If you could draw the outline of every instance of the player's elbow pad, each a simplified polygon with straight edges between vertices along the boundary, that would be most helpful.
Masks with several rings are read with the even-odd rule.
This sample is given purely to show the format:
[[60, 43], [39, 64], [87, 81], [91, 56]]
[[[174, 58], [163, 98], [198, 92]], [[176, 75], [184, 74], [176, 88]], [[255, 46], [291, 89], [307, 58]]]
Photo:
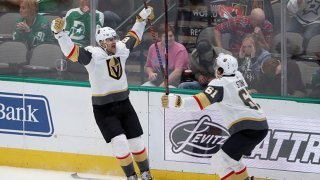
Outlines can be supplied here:
[[146, 23], [147, 22], [143, 21], [141, 22], [137, 21], [136, 22], [133, 26], [131, 30], [135, 32], [139, 39], [140, 42], [141, 40], [145, 29]]

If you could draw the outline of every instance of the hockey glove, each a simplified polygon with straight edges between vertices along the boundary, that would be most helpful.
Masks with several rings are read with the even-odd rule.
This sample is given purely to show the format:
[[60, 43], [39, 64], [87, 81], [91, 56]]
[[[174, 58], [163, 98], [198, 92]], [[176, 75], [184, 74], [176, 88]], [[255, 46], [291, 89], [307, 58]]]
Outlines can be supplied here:
[[163, 95], [161, 99], [162, 103], [162, 107], [165, 108], [180, 108], [182, 103], [182, 99], [181, 97], [177, 95], [170, 94], [168, 95]]
[[151, 20], [155, 19], [154, 18], [154, 14], [153, 9], [151, 6], [148, 6], [146, 10], [145, 7], [139, 14], [138, 16], [137, 14], [137, 20], [140, 22], [147, 19], [147, 18]]
[[64, 30], [65, 22], [62, 18], [57, 18], [53, 20], [51, 24], [51, 30], [52, 30], [54, 34], [58, 34], [60, 32]]

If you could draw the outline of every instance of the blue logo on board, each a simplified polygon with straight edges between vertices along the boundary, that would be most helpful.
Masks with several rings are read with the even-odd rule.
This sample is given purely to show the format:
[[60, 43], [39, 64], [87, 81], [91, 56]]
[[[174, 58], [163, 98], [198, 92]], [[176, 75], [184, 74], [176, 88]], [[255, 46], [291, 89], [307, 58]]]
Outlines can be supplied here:
[[22, 94], [8, 93], [0, 92], [0, 133], [14, 134], [34, 136], [40, 136], [49, 137], [53, 135], [54, 129], [52, 121], [49, 103], [46, 97], [38, 95]]

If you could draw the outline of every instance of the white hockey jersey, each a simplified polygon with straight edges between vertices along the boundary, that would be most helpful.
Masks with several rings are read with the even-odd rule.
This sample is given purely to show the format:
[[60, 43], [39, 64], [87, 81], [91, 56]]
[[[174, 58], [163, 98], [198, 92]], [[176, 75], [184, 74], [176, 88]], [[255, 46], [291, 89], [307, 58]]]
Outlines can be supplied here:
[[76, 44], [74, 44], [65, 32], [61, 32], [56, 36], [63, 52], [71, 61], [78, 62], [84, 65], [87, 70], [89, 74], [89, 79], [91, 87], [92, 93], [92, 103], [95, 105], [101, 105], [124, 100], [128, 98], [129, 94], [127, 79], [125, 72], [125, 64], [131, 50], [140, 43], [145, 27], [146, 23], [145, 21], [139, 22], [137, 21], [134, 25], [132, 29], [128, 32], [126, 36], [123, 40], [116, 43], [116, 53], [112, 55], [106, 53], [103, 49], [99, 47], [89, 46], [85, 48], [80, 47]]
[[127, 78], [125, 72], [125, 64], [130, 52], [130, 51], [122, 41], [118, 41], [116, 44], [117, 53], [113, 55], [108, 55], [102, 48], [89, 46], [84, 49], [92, 54], [92, 58], [90, 62], [85, 67], [89, 74], [89, 79], [91, 87], [93, 104], [104, 104], [115, 101], [123, 100], [127, 98], [129, 93], [128, 88]]
[[213, 80], [209, 83], [207, 88], [203, 92], [196, 95], [191, 98], [185, 99], [182, 103], [182, 107], [186, 108], [190, 108], [196, 106], [202, 109], [216, 102], [218, 106], [223, 115], [230, 133], [233, 134], [239, 131], [246, 129], [262, 130], [268, 128], [268, 126], [265, 115], [258, 104], [254, 102], [251, 96], [247, 90], [247, 84], [244, 79], [241, 73], [237, 71], [236, 75], [224, 76]]

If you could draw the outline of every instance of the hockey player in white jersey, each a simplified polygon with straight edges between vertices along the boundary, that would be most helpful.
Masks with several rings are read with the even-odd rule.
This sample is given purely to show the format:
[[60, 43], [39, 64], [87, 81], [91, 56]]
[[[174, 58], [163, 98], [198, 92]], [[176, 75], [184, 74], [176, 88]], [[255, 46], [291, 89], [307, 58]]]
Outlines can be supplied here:
[[192, 97], [184, 98], [182, 99], [180, 96], [171, 94], [162, 96], [162, 106], [165, 108], [175, 108], [188, 110], [190, 111], [201, 110], [214, 103], [216, 103], [222, 113], [228, 129], [231, 135], [218, 152], [214, 154], [211, 160], [211, 163], [215, 170], [222, 180], [251, 180], [247, 172], [246, 167], [242, 162], [241, 159], [243, 155], [249, 156], [256, 145], [262, 141], [267, 134], [268, 130], [268, 124], [265, 115], [258, 104], [254, 102], [247, 89], [247, 85], [241, 73], [237, 71], [238, 67], [238, 62], [233, 56], [221, 53], [217, 58], [217, 68], [216, 72], [217, 78], [211, 81], [203, 92]]
[[64, 55], [72, 61], [77, 62], [85, 66], [89, 74], [89, 80], [91, 85], [93, 110], [96, 122], [106, 142], [111, 143], [114, 153], [120, 164], [125, 174], [129, 180], [137, 180], [137, 176], [133, 164], [133, 158], [140, 169], [142, 180], [152, 180], [149, 168], [149, 163], [145, 146], [141, 137], [143, 133], [138, 117], [129, 99], [129, 93], [127, 79], [125, 72], [125, 63], [131, 50], [139, 44], [145, 29], [146, 20], [154, 18], [152, 6], [140, 11], [136, 22], [123, 40], [119, 41], [116, 33], [111, 27], [104, 27], [96, 30], [96, 40], [99, 45], [98, 47], [90, 46], [83, 48], [72, 42], [70, 38], [64, 30], [65, 23], [63, 19], [59, 18], [55, 19], [52, 23], [51, 28], [54, 33], [55, 37], [58, 41]]

